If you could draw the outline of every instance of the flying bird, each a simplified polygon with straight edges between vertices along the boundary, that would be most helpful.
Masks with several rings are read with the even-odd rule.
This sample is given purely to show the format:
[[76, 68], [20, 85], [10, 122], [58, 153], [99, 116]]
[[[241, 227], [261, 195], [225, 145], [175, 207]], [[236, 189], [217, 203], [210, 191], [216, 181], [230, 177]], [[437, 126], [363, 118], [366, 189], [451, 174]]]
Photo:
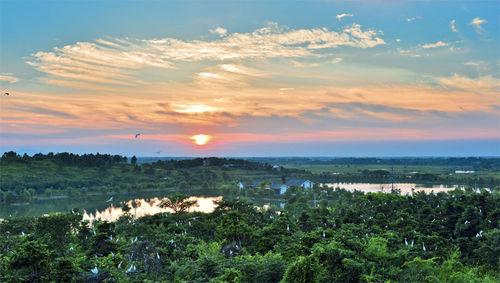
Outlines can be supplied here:
[[10, 94], [11, 93], [5, 92], [4, 95], [9, 96]]
[[135, 139], [136, 139], [142, 134], [140, 133], [136, 133], [135, 135]]
[[92, 274], [96, 275], [100, 272], [99, 271], [97, 267], [95, 267], [90, 270]]
[[112, 202], [113, 201], [113, 197], [111, 197], [105, 202]]

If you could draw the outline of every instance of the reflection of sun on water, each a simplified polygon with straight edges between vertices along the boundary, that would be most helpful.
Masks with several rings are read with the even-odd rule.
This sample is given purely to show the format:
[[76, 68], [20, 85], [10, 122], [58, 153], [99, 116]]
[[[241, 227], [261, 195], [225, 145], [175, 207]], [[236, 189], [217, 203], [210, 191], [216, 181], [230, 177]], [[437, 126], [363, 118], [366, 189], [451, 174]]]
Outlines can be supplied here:
[[208, 135], [202, 134], [199, 134], [191, 136], [191, 140], [192, 139], [194, 144], [199, 145], [204, 145], [208, 143], [210, 141], [211, 137]]
[[[137, 218], [148, 215], [153, 215], [159, 213], [172, 212], [172, 210], [165, 208], [161, 208], [160, 206], [161, 199], [157, 198], [154, 198], [147, 201], [144, 199], [131, 200], [126, 203], [132, 209], [128, 212], [132, 217]], [[115, 221], [124, 214], [121, 207], [111, 206], [101, 211], [97, 211], [94, 213], [88, 213], [84, 210], [83, 220], [89, 221], [91, 223], [96, 220], [101, 221], [106, 221], [110, 222]], [[197, 200], [198, 207], [197, 205], [189, 209], [190, 212], [198, 212], [211, 213], [217, 206], [213, 201], [220, 201], [223, 197], [190, 197], [189, 200]], [[136, 202], [133, 205], [132, 202]]]

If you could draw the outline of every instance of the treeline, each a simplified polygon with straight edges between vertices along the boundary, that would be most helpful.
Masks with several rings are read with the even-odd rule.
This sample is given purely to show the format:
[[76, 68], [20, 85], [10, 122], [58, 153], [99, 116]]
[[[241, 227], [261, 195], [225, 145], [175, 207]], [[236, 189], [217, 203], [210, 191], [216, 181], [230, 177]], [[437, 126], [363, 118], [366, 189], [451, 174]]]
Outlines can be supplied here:
[[211, 193], [220, 192], [221, 188], [227, 191], [234, 189], [238, 180], [246, 179], [247, 176], [270, 176], [277, 180], [283, 175], [304, 174], [305, 170], [274, 168], [267, 164], [235, 159], [217, 158], [200, 158], [180, 160], [166, 160], [149, 163], [138, 164], [136, 156], [131, 157], [128, 164], [127, 158], [118, 155], [96, 154], [89, 154], [81, 155], [66, 153], [25, 155], [21, 156], [14, 152], [6, 152], [0, 159], [0, 203], [28, 203], [40, 197], [47, 198], [63, 196], [68, 197], [84, 196], [88, 194], [109, 194], [138, 192], [152, 190], [177, 189], [183, 191], [194, 189], [201, 189]]
[[[20, 155], [13, 151], [9, 151], [4, 153], [0, 159], [0, 162], [8, 163], [15, 162], [23, 162], [28, 163], [34, 161], [52, 161], [58, 164], [70, 166], [93, 167], [111, 166], [118, 164], [124, 164], [128, 161], [127, 157], [118, 155], [102, 154], [98, 153], [94, 154], [82, 154], [82, 155], [65, 152], [59, 153], [53, 153], [51, 152], [46, 154], [38, 153], [31, 156], [27, 154]], [[257, 162], [241, 159], [225, 158], [209, 157], [207, 158], [177, 159], [163, 160], [143, 164], [150, 164], [154, 167], [166, 169], [180, 169], [207, 166], [247, 169], [248, 170], [273, 170], [273, 166], [267, 163]], [[140, 165], [136, 156], [130, 158], [130, 163]], [[302, 172], [304, 170], [288, 169], [292, 171]]]
[[82, 215], [78, 212], [26, 219], [8, 219], [0, 223], [0, 282], [249, 282], [500, 282], [500, 203], [498, 193], [457, 191], [447, 194], [428, 195], [421, 193], [410, 196], [377, 193], [363, 194], [339, 190], [317, 195], [319, 205], [312, 205], [313, 196], [308, 193], [298, 193], [290, 197], [284, 209], [273, 207], [264, 209], [240, 200], [222, 200], [212, 214], [194, 213], [158, 214], [134, 220], [132, 209], [115, 223], [98, 222], [91, 226], [81, 221]]
[[119, 155], [114, 155], [95, 153], [97, 154], [86, 154], [80, 155], [66, 152], [60, 153], [53, 153], [51, 152], [47, 154], [38, 153], [31, 156], [24, 154], [22, 156], [13, 151], [9, 151], [4, 153], [0, 159], [0, 161], [4, 163], [17, 162], [24, 162], [26, 163], [34, 161], [52, 161], [58, 163], [56, 164], [71, 166], [92, 167], [111, 166], [113, 165], [127, 162], [127, 158]]
[[249, 161], [241, 159], [222, 158], [212, 157], [206, 158], [198, 158], [178, 160], [160, 160], [152, 163], [153, 166], [158, 166], [167, 169], [188, 168], [204, 166], [211, 166], [231, 168], [236, 168], [252, 170], [272, 170], [272, 166], [266, 163], [262, 163]]

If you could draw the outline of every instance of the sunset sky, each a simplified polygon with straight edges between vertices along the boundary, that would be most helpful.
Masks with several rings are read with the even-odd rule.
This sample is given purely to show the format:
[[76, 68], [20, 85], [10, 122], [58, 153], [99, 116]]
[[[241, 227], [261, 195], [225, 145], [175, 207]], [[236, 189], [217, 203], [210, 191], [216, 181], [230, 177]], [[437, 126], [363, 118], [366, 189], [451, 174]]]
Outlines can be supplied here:
[[0, 151], [13, 150], [30, 153], [54, 151], [95, 152], [148, 156], [357, 156], [500, 155], [500, 38], [499, 1], [355, 1], [350, 3], [333, 1], [301, 2], [262, 1], [256, 2], [165, 2], [103, 1], [81, 2], [5, 1], [0, 1], [0, 82], [2, 93], [0, 100]]

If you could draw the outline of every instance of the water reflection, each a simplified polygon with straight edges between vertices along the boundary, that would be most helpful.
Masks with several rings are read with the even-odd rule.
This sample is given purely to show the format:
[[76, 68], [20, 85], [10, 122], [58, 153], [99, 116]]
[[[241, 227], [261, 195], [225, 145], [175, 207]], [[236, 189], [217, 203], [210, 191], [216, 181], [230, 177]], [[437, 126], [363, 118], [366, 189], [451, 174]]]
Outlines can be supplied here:
[[[171, 212], [173, 211], [168, 208], [161, 208], [160, 205], [162, 199], [155, 197], [157, 198], [145, 199], [136, 199], [126, 202], [131, 209], [128, 213], [133, 217], [136, 218], [142, 217], [148, 215], [153, 215], [158, 213]], [[111, 222], [115, 221], [125, 213], [122, 209], [122, 205], [118, 206], [111, 204], [110, 206], [101, 211], [97, 210], [93, 213], [89, 213], [84, 210], [83, 219], [91, 223], [97, 220]], [[190, 207], [189, 212], [200, 212], [209, 213], [213, 212], [217, 205], [213, 201], [220, 201], [223, 197], [197, 197], [193, 196], [188, 199], [197, 201], [197, 206]]]
[[448, 192], [453, 190], [457, 188], [463, 189], [463, 186], [455, 185], [438, 185], [426, 186], [413, 183], [396, 183], [392, 184], [372, 183], [326, 183], [322, 185], [333, 189], [337, 188], [344, 189], [350, 191], [359, 191], [367, 193], [370, 192], [383, 192], [390, 193], [393, 187], [396, 190], [400, 190], [401, 194], [406, 195], [421, 191], [427, 193], [431, 193]]

